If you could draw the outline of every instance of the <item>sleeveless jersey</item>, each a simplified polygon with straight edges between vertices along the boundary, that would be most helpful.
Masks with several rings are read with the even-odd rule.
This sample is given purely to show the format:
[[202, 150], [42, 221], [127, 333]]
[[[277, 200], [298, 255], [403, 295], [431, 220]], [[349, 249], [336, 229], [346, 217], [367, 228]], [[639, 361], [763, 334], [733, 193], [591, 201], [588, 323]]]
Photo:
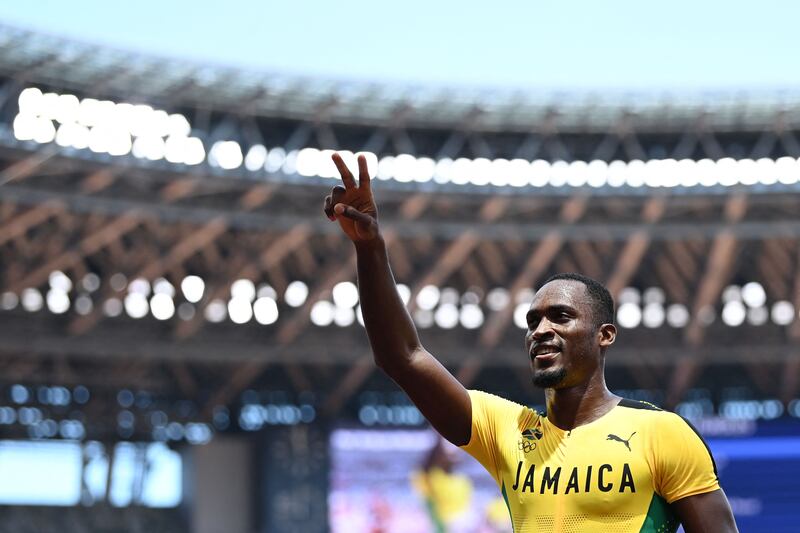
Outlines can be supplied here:
[[716, 467], [709, 450], [695, 429], [681, 417], [647, 403], [623, 399], [618, 405], [597, 420], [569, 431], [562, 430], [532, 409], [484, 392], [469, 391], [472, 404], [472, 432], [470, 440], [463, 448], [480, 462], [496, 480], [508, 507], [515, 533], [542, 532], [576, 533], [601, 531], [628, 532], [675, 532], [679, 522], [667, 505], [682, 498], [719, 489]]

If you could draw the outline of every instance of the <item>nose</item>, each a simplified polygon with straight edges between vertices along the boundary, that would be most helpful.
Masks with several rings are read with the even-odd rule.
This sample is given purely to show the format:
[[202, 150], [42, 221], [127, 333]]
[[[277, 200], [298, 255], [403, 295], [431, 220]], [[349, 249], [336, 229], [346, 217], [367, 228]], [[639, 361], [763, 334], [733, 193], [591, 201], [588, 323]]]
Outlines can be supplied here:
[[529, 333], [531, 340], [539, 342], [547, 339], [551, 338], [554, 334], [552, 327], [552, 323], [546, 318], [542, 318], [538, 323], [536, 327]]

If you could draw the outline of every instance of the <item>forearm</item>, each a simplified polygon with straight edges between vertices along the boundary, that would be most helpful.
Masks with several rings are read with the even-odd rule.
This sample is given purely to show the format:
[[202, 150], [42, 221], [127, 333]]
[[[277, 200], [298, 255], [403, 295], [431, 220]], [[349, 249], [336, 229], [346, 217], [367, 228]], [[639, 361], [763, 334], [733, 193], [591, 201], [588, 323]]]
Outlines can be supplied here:
[[368, 243], [356, 244], [358, 285], [363, 318], [376, 363], [384, 369], [401, 366], [409, 362], [415, 351], [421, 347], [417, 331], [404, 303], [398, 294], [389, 263], [385, 242], [380, 237]]

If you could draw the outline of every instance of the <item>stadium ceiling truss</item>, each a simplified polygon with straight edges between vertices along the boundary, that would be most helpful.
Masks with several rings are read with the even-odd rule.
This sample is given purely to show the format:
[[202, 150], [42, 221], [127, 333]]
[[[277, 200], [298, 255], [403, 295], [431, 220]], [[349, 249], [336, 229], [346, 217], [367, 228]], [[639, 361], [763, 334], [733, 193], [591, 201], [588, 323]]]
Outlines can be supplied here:
[[[86, 312], [31, 312], [19, 306], [0, 311], [0, 363], [2, 383], [85, 385], [110, 399], [94, 407], [113, 418], [115, 390], [125, 387], [192, 403], [191, 418], [209, 420], [216, 406], [235, 405], [245, 389], [316, 391], [321, 412], [332, 419], [340, 415], [360, 391], [391, 387], [374, 369], [361, 325], [317, 327], [309, 318], [315, 302], [329, 300], [336, 283], [356, 280], [353, 248], [320, 212], [330, 182], [271, 175], [257, 179], [214, 175], [207, 167], [142, 167], [129, 158], [92, 160], [72, 156], [53, 145], [31, 146], [5, 137], [0, 144], [0, 293], [47, 292], [50, 273], [59, 270], [75, 281], [92, 272], [101, 280]], [[498, 189], [401, 187], [376, 183], [381, 219], [396, 278], [410, 288], [409, 311], [416, 314], [417, 296], [428, 285], [477, 294], [485, 321], [475, 329], [422, 328], [422, 340], [466, 385], [526, 390], [529, 380], [521, 329], [514, 324], [515, 296], [557, 272], [578, 271], [605, 282], [615, 295], [627, 287], [663, 289], [663, 306], [681, 304], [689, 313], [681, 325], [623, 329], [607, 360], [612, 387], [664, 390], [664, 404], [675, 406], [693, 388], [704, 387], [721, 396], [733, 388], [788, 403], [800, 393], [800, 204], [797, 196], [772, 189], [735, 187], [685, 195], [665, 189], [643, 189], [636, 194], [599, 194], [583, 188], [534, 194]], [[545, 114], [520, 118], [512, 103], [487, 112], [477, 104], [427, 107], [374, 94], [342, 101], [336, 91], [315, 98], [291, 83], [280, 90], [256, 84], [249, 99], [242, 99], [237, 83], [200, 83], [201, 74], [186, 66], [166, 76], [165, 64], [129, 60], [82, 45], [56, 48], [28, 33], [2, 28], [0, 62], [7, 99], [30, 83], [149, 101], [206, 117], [207, 131], [266, 131], [282, 139], [271, 145], [356, 149], [454, 157], [467, 151], [474, 155], [556, 159], [800, 156], [800, 101], [701, 105], [662, 104], [645, 108], [593, 105], [536, 108]], [[205, 280], [205, 293], [190, 315], [162, 320], [107, 315], [103, 302], [126, 295], [110, 282], [116, 273], [129, 280], [166, 278], [175, 288], [190, 273]], [[231, 283], [238, 278], [271, 285], [277, 296], [279, 319], [270, 325], [206, 321], [208, 304], [230, 298]], [[767, 304], [789, 301], [795, 313], [779, 325], [768, 319], [733, 327], [721, 321], [724, 288], [750, 282], [764, 286]], [[287, 306], [281, 296], [295, 279], [308, 285], [308, 298], [298, 307]], [[497, 286], [509, 289], [511, 302], [494, 310], [486, 307], [486, 294]]]

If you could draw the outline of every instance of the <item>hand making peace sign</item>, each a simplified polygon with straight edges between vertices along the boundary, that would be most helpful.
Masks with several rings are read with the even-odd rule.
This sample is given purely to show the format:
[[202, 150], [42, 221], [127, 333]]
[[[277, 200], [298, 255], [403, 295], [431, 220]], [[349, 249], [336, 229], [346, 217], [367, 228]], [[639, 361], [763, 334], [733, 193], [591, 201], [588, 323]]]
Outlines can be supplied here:
[[336, 185], [325, 199], [324, 210], [330, 220], [338, 220], [343, 231], [355, 243], [363, 243], [376, 239], [379, 235], [377, 219], [377, 208], [371, 190], [366, 158], [363, 154], [358, 156], [359, 182], [357, 186], [353, 176], [339, 153], [334, 153], [332, 158], [341, 176], [344, 187]]

